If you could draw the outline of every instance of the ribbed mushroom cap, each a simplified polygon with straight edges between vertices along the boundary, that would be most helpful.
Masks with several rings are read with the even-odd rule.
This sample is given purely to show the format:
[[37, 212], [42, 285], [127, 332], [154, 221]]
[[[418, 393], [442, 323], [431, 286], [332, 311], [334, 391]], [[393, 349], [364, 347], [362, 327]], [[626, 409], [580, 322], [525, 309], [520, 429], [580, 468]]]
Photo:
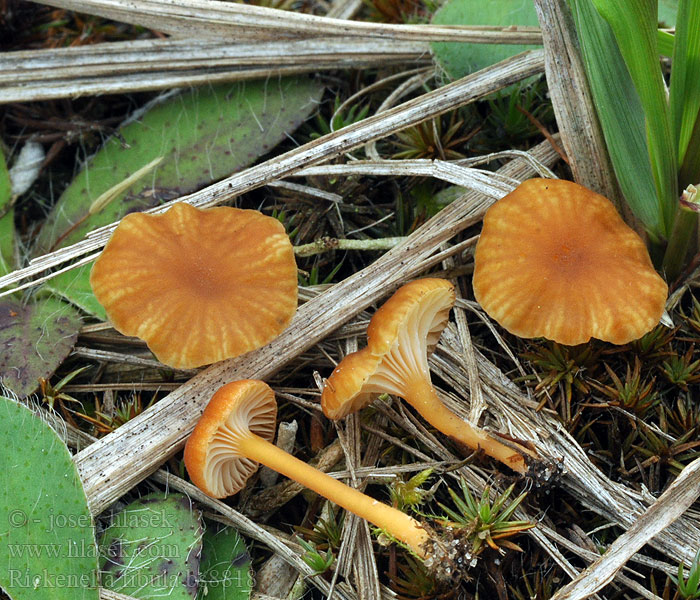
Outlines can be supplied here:
[[224, 385], [212, 397], [185, 446], [184, 457], [186, 468], [193, 483], [211, 497], [222, 498], [235, 494], [245, 486], [247, 479], [258, 469], [258, 463], [241, 455], [237, 450], [236, 446], [241, 437], [253, 433], [268, 441], [274, 439], [277, 407], [273, 392], [264, 382], [255, 380], [241, 380]]
[[326, 382], [321, 399], [323, 412], [330, 419], [339, 419], [366, 406], [376, 394], [389, 393], [404, 397], [406, 385], [416, 378], [430, 380], [427, 358], [434, 348], [449, 318], [449, 313], [455, 301], [455, 293], [452, 284], [444, 279], [426, 278], [413, 281], [401, 287], [373, 316], [367, 330], [368, 344], [366, 348], [346, 356], [336, 368]]
[[667, 285], [654, 269], [643, 241], [622, 219], [608, 199], [575, 183], [562, 180], [530, 179], [497, 202], [487, 211], [475, 255], [473, 282], [475, 297], [487, 313], [511, 333], [526, 338], [543, 337], [568, 345], [584, 344], [592, 337], [617, 344], [623, 344], [639, 338], [658, 324], [663, 312], [668, 290]]
[[191, 368], [240, 355], [265, 345], [289, 325], [297, 306], [297, 269], [292, 246], [281, 222], [256, 211], [224, 207], [197, 209], [185, 203], [178, 203], [161, 215], [130, 214], [122, 220], [92, 268], [90, 280], [93, 291], [116, 329], [122, 333], [143, 339], [161, 362], [175, 367]]

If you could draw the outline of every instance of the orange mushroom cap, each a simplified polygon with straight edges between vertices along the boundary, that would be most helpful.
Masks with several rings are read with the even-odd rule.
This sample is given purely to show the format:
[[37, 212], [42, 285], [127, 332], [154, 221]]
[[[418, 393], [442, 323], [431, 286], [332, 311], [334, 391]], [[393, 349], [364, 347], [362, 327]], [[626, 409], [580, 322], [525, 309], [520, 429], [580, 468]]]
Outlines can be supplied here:
[[116, 329], [122, 333], [143, 339], [161, 362], [175, 367], [191, 368], [240, 355], [265, 345], [289, 325], [297, 307], [297, 272], [293, 248], [280, 221], [256, 211], [225, 207], [198, 209], [185, 203], [177, 203], [161, 215], [129, 214], [122, 220], [93, 266], [90, 277], [92, 289]]
[[347, 355], [328, 378], [322, 394], [322, 409], [328, 418], [339, 419], [366, 406], [376, 394], [390, 393], [406, 397], [406, 385], [417, 377], [429, 382], [430, 376], [427, 360], [449, 319], [449, 313], [455, 301], [454, 286], [446, 280], [433, 278], [423, 278], [409, 283], [401, 287], [373, 316], [367, 329], [367, 345], [364, 349]]
[[185, 446], [184, 459], [187, 470], [193, 483], [211, 497], [222, 498], [235, 494], [245, 486], [247, 479], [258, 469], [258, 462], [243, 455], [236, 449], [236, 443], [242, 435], [252, 433], [272, 442], [275, 432], [277, 407], [273, 392], [264, 382], [255, 380], [241, 380], [224, 385], [212, 397]]
[[622, 219], [608, 199], [575, 183], [563, 180], [532, 179], [526, 181], [491, 207], [485, 215], [482, 232], [476, 248], [473, 284], [475, 297], [487, 313], [511, 333], [525, 338], [544, 337], [566, 345], [584, 344], [592, 337], [617, 344], [623, 344], [639, 338], [658, 324], [663, 312], [668, 290], [667, 285], [654, 269], [643, 241]]

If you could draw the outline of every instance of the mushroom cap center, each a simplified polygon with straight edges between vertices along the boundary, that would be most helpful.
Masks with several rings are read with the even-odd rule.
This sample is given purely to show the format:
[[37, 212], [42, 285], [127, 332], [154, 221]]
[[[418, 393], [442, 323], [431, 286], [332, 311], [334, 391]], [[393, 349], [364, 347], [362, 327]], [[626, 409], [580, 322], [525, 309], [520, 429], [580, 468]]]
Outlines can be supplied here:
[[203, 298], [222, 297], [228, 294], [231, 284], [229, 273], [220, 269], [216, 269], [207, 256], [195, 252], [177, 258], [174, 270], [178, 277], [182, 278], [185, 285], [190, 289], [193, 294], [199, 295]]
[[[585, 241], [574, 239], [569, 235], [560, 234], [539, 247], [534, 247], [533, 251], [542, 257], [537, 261], [547, 271], [546, 275], [551, 279], [555, 277], [566, 283], [576, 281], [587, 271], [592, 267], [595, 260], [595, 249], [587, 245]], [[548, 269], [547, 265], [552, 265]]]
[[577, 258], [578, 258], [579, 254], [576, 250], [565, 243], [562, 243], [559, 247], [554, 249], [552, 256], [552, 260], [562, 265], [572, 265]]

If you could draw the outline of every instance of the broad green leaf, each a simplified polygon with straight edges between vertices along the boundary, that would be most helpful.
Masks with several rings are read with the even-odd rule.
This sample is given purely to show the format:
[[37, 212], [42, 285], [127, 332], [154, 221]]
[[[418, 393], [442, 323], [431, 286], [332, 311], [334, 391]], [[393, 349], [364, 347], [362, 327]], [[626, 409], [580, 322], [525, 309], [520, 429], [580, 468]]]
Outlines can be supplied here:
[[658, 199], [647, 146], [645, 120], [643, 109], [626, 66], [617, 46], [612, 32], [609, 26], [596, 11], [590, 0], [571, 0], [573, 14], [581, 46], [584, 63], [595, 106], [618, 182], [630, 207], [654, 238], [665, 237], [665, 227], [662, 215], [664, 210]]
[[[490, 0], [486, 2], [482, 0], [447, 0], [433, 16], [432, 23], [442, 25], [494, 25], [505, 26], [516, 25], [537, 27], [539, 24], [532, 0]], [[437, 42], [431, 44], [434, 56], [439, 64], [451, 79], [457, 79], [514, 55], [538, 46], [526, 45], [514, 45], [451, 43]]]
[[664, 83], [659, 64], [657, 41], [658, 6], [656, 0], [593, 0], [595, 7], [612, 28], [617, 43], [643, 106], [647, 128], [647, 141], [658, 195], [662, 203], [663, 219], [665, 234], [669, 234], [674, 219], [677, 202], [677, 152], [673, 139]]
[[15, 266], [14, 254], [15, 250], [14, 210], [12, 209], [11, 184], [8, 171], [3, 154], [1, 143], [0, 146], [0, 276], [4, 275], [14, 270]]
[[[273, 148], [300, 124], [317, 107], [323, 88], [318, 82], [307, 78], [287, 78], [222, 85], [188, 90], [155, 105], [142, 115], [120, 129], [86, 165], [61, 196], [46, 221], [33, 250], [34, 257], [55, 248], [78, 241], [90, 230], [114, 222], [130, 212], [143, 210], [188, 193], [242, 169]], [[160, 156], [163, 161], [95, 214], [89, 214], [90, 208], [99, 197]]]
[[[301, 124], [316, 107], [323, 89], [319, 83], [305, 78], [289, 78], [281, 80], [243, 83], [190, 90], [153, 107], [135, 121], [123, 127], [87, 164], [62, 195], [46, 221], [33, 251], [37, 255], [78, 240], [88, 231], [119, 219], [127, 213], [145, 209], [203, 187], [249, 165], [276, 145]], [[45, 288], [63, 297], [92, 315], [104, 320], [107, 316], [92, 295], [88, 279], [91, 265], [55, 277]], [[103, 208], [95, 210], [96, 201], [117, 188], [141, 169], [145, 169], [136, 182], [122, 190]], [[149, 167], [150, 162], [160, 158], [160, 162]]]
[[0, 584], [13, 600], [98, 600], [97, 553], [93, 521], [76, 467], [66, 446], [50, 427], [23, 405], [0, 396], [0, 435], [4, 463], [0, 473]]
[[33, 392], [39, 385], [39, 378], [49, 378], [73, 348], [81, 325], [80, 316], [73, 307], [58, 299], [50, 297], [42, 297], [25, 304], [13, 298], [5, 297], [0, 299], [0, 383], [21, 398]]
[[208, 526], [204, 534], [200, 570], [199, 588], [196, 600], [247, 600], [250, 596], [252, 588], [251, 558], [243, 540], [236, 530], [230, 527], [218, 529]]
[[[700, 113], [700, 0], [680, 0], [671, 75], [670, 92], [670, 105], [674, 136], [678, 149], [679, 163], [683, 164], [691, 137]], [[681, 186], [698, 183], [697, 179], [693, 181], [681, 181]]]
[[188, 496], [173, 493], [164, 498], [163, 492], [156, 492], [142, 497], [128, 505], [113, 517], [100, 542], [100, 561], [102, 585], [108, 589], [142, 599], [169, 598], [173, 600], [192, 600], [198, 589], [200, 555], [202, 550], [202, 528], [200, 512], [194, 509]]

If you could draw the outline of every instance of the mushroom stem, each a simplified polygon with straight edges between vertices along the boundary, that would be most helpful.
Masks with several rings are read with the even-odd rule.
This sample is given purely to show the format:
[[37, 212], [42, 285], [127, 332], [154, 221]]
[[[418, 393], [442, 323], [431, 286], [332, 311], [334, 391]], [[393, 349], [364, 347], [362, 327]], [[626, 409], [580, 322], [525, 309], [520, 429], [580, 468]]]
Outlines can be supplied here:
[[518, 473], [526, 474], [528, 470], [528, 465], [523, 454], [527, 454], [532, 458], [537, 458], [536, 454], [521, 445], [522, 453], [498, 441], [481, 429], [474, 427], [447, 408], [439, 398], [432, 384], [426, 377], [415, 377], [406, 387], [406, 391], [402, 396], [406, 402], [413, 406], [424, 419], [441, 432], [472, 449], [482, 451], [487, 455], [498, 460]]
[[425, 547], [430, 538], [427, 531], [416, 520], [402, 512], [368, 496], [348, 486], [289, 454], [257, 435], [251, 433], [242, 437], [237, 444], [237, 450], [242, 454], [292, 479], [358, 516], [372, 523], [405, 544], [418, 556], [425, 559], [426, 553]]

